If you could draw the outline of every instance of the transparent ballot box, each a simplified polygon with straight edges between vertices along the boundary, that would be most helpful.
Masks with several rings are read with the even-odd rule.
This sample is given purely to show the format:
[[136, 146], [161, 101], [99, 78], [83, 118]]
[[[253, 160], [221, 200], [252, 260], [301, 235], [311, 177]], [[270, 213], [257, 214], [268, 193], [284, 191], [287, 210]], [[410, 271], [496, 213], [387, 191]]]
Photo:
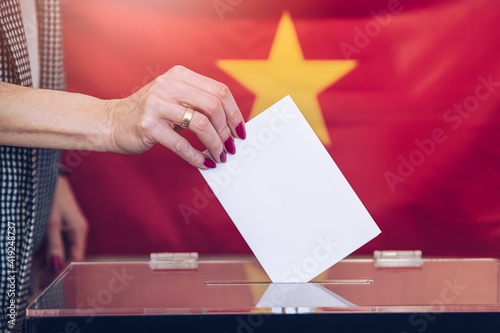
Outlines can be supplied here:
[[[497, 332], [500, 328], [500, 302], [499, 261], [495, 259], [431, 259], [415, 260], [374, 258], [370, 259], [345, 259], [309, 283], [272, 283], [256, 260], [197, 261], [163, 266], [140, 262], [73, 263], [27, 308], [27, 332], [233, 332], [237, 333], [276, 332]], [[299, 274], [301, 267], [295, 267], [295, 273]]]

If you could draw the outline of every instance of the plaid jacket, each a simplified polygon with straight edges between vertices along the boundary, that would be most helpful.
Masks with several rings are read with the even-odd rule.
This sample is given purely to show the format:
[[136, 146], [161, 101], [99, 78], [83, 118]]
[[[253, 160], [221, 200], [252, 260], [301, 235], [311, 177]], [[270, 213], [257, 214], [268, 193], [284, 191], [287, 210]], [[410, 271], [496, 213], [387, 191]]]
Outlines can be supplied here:
[[[60, 156], [60, 151], [34, 148], [0, 146], [0, 269], [0, 331], [22, 331], [23, 322], [30, 285], [30, 270], [33, 251], [42, 238], [51, 209]], [[23, 25], [19, 0], [0, 0], [0, 81], [26, 86], [32, 86], [31, 74], [25, 32]], [[62, 50], [62, 38], [60, 28], [60, 12], [58, 0], [36, 0], [40, 57], [40, 88], [63, 90], [65, 85]]]

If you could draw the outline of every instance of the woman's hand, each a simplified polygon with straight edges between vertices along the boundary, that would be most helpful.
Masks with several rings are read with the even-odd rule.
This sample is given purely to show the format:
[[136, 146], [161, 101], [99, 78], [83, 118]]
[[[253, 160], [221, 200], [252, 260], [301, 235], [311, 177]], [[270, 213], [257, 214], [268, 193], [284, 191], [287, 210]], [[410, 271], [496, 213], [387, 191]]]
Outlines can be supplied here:
[[[160, 144], [171, 150], [192, 165], [203, 169], [216, 167], [216, 163], [225, 162], [227, 157], [226, 152], [234, 154], [235, 150], [234, 137], [242, 139], [246, 138], [245, 126], [242, 115], [231, 93], [225, 85], [180, 66], [175, 66], [129, 97], [119, 100], [109, 101], [107, 108], [109, 112], [109, 123], [111, 127], [111, 150], [123, 153], [139, 153], [147, 150], [155, 144]], [[195, 110], [187, 127], [190, 131], [194, 132], [210, 153], [210, 158], [195, 148], [183, 137], [178, 132], [188, 107]]]
[[88, 228], [88, 223], [73, 193], [69, 180], [62, 176], [58, 178], [52, 211], [47, 232], [47, 257], [52, 264], [56, 261], [63, 263], [66, 261], [79, 261], [84, 260], [86, 240]]
[[35, 257], [34, 271], [38, 276], [39, 284], [42, 289], [48, 285], [57, 275], [66, 264], [72, 261], [80, 261], [84, 259], [88, 224], [75, 198], [68, 179], [60, 176], [57, 182], [53, 206], [47, 229], [45, 241]]

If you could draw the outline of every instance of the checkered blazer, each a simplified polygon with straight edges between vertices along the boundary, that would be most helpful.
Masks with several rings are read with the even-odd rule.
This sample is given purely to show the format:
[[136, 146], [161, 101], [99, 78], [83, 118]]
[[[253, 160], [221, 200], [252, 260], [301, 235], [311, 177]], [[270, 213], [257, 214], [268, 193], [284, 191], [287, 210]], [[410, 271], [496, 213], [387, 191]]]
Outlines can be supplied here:
[[[43, 236], [46, 223], [49, 217], [58, 169], [60, 152], [56, 150], [0, 146], [0, 264], [1, 268], [0, 279], [0, 332], [18, 332], [22, 331], [23, 322], [30, 285], [30, 270], [32, 253]], [[32, 86], [31, 73], [26, 39], [19, 0], [0, 0], [0, 81], [26, 86]], [[65, 80], [63, 64], [62, 39], [60, 28], [60, 17], [59, 0], [36, 0], [40, 57], [40, 88], [61, 90], [65, 88]], [[13, 301], [14, 307], [9, 307]]]

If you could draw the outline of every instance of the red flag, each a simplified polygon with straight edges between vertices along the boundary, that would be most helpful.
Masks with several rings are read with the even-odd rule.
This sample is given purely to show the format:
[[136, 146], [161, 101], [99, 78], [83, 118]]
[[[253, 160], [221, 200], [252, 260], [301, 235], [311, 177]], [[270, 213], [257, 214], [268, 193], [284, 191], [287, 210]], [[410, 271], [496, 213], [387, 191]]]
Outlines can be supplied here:
[[[292, 96], [381, 229], [383, 233], [357, 252], [366, 254], [378, 249], [421, 249], [427, 255], [496, 256], [500, 253], [500, 115], [500, 38], [492, 32], [500, 16], [500, 3], [492, 0], [423, 1], [393, 0], [356, 2], [323, 0], [288, 2], [209, 0], [204, 1], [74, 0], [63, 5], [67, 71], [69, 90], [106, 98], [117, 98], [126, 96], [178, 63], [229, 85], [247, 120], [288, 93]], [[202, 253], [248, 253], [249, 249], [197, 171], [163, 147], [155, 147], [141, 156], [122, 156], [116, 154], [69, 152], [62, 158], [83, 208], [91, 223], [89, 254], [145, 254], [155, 251], [198, 251]]]

